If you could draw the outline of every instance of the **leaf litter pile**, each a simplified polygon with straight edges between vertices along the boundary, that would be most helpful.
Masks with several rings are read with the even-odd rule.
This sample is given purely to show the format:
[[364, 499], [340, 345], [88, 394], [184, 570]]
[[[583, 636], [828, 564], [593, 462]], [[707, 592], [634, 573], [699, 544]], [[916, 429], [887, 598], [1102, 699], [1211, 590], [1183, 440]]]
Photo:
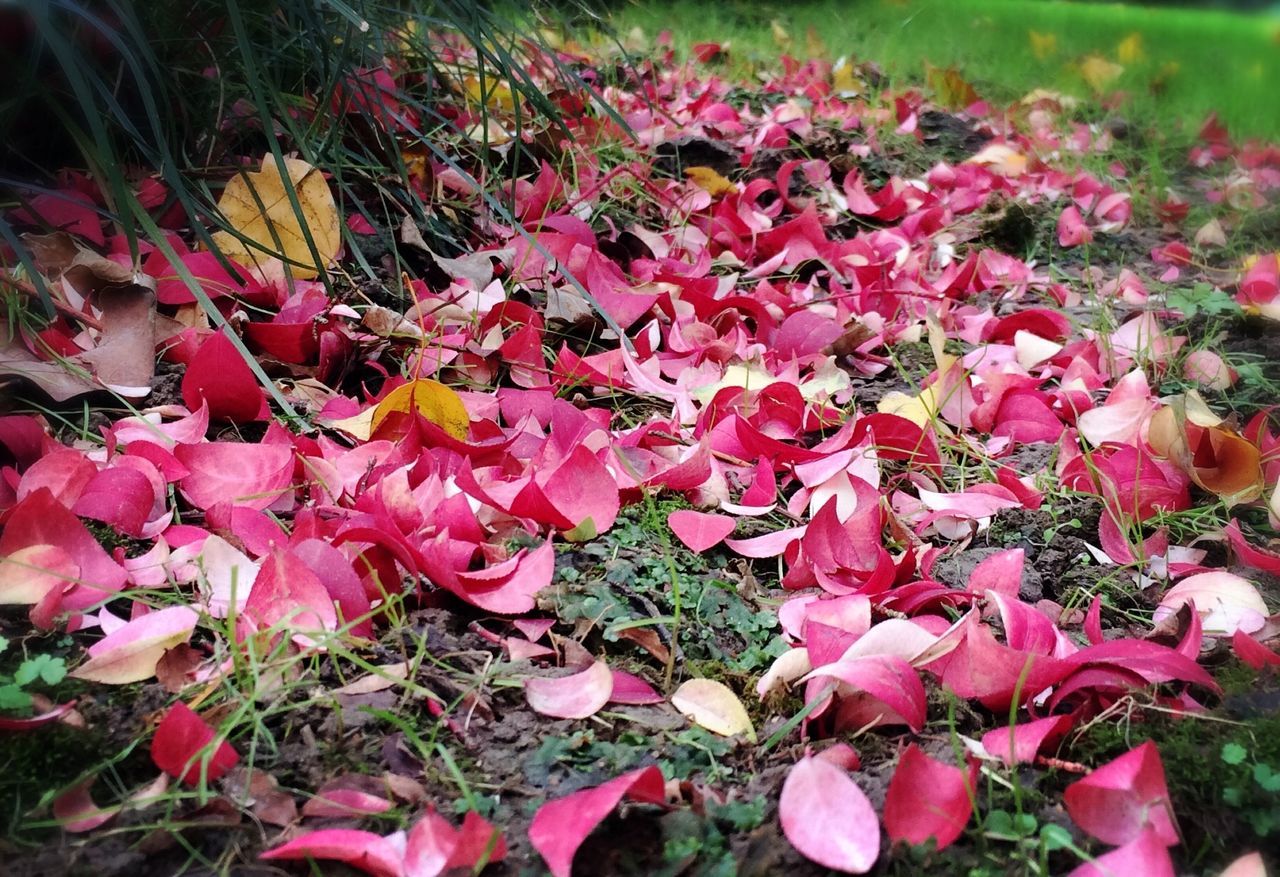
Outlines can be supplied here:
[[[1280, 189], [1280, 150], [1235, 142], [1211, 121], [1198, 135], [1175, 186], [1154, 188], [1112, 127], [1082, 123], [1067, 97], [1041, 91], [1010, 107], [988, 105], [952, 71], [922, 92], [872, 93], [875, 68], [793, 61], [749, 90], [725, 77], [714, 45], [683, 66], [660, 44], [657, 58], [618, 74], [565, 46], [616, 118], [559, 91], [565, 122], [517, 132], [543, 160], [485, 200], [466, 168], [481, 136], [501, 155], [513, 149], [512, 97], [458, 101], [456, 133], [439, 135], [457, 161], [420, 160], [415, 195], [466, 244], [454, 259], [433, 252], [419, 227], [332, 192], [323, 166], [246, 154], [222, 194], [217, 256], [165, 213], [162, 183], [138, 179], [163, 231], [133, 263], [92, 177], [66, 170], [60, 192], [31, 195], [8, 216], [36, 258], [24, 268], [7, 252], [6, 290], [35, 308], [34, 267], [55, 295], [52, 322], [7, 315], [0, 368], [10, 398], [0, 424], [0, 603], [4, 605], [1, 735], [13, 773], [39, 749], [58, 766], [6, 795], [11, 873], [303, 873], [434, 874], [1035, 873], [1158, 875], [1221, 870], [1256, 875], [1278, 818], [1273, 731], [1249, 721], [1275, 712], [1280, 654], [1280, 423], [1264, 404], [1279, 382], [1280, 271], [1274, 251], [1228, 249], [1227, 238]], [[405, 272], [382, 265], [391, 296], [351, 282], [344, 242], [383, 236], [414, 252]], [[403, 110], [372, 101], [347, 108], [407, 144]], [[1241, 785], [1197, 803], [1186, 788], [1239, 768]], [[396, 65], [366, 75], [396, 84]], [[1190, 209], [1215, 217], [1189, 228]]]

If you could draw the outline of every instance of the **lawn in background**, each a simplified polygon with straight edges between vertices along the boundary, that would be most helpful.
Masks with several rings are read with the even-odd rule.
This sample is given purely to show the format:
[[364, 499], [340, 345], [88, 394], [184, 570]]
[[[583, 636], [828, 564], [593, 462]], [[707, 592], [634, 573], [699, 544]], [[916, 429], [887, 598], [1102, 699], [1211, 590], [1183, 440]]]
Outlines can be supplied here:
[[[731, 65], [775, 62], [781, 50], [803, 58], [818, 39], [832, 59], [842, 56], [876, 61], [895, 83], [922, 79], [925, 61], [939, 67], [955, 66], [982, 96], [997, 101], [1014, 100], [1034, 88], [1049, 88], [1091, 99], [1123, 91], [1128, 97], [1115, 111], [1134, 124], [1194, 130], [1214, 110], [1237, 137], [1280, 138], [1280, 17], [1209, 10], [1155, 8], [1130, 5], [1057, 2], [1053, 0], [813, 0], [809, 2], [708, 2], [676, 0], [660, 4], [627, 5], [616, 10], [612, 22], [620, 35], [638, 26], [651, 35], [668, 29], [679, 51], [708, 40], [728, 45]], [[1100, 88], [1089, 83], [1083, 66], [1090, 57], [1124, 68]]]

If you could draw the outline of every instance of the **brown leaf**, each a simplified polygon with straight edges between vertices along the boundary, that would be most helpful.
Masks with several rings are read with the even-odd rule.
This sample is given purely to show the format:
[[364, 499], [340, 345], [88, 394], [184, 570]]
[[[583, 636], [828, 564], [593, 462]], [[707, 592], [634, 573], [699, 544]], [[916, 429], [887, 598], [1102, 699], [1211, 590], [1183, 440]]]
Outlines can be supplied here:
[[156, 321], [156, 300], [154, 291], [138, 284], [104, 286], [97, 293], [97, 304], [103, 315], [101, 319], [102, 331], [97, 347], [80, 355], [76, 358], [92, 366], [95, 375], [104, 386], [126, 397], [141, 398], [149, 394], [155, 369]]
[[72, 365], [56, 361], [44, 361], [31, 352], [15, 334], [11, 334], [6, 323], [0, 321], [0, 386], [21, 378], [33, 384], [54, 400], [59, 402], [101, 389], [87, 374], [78, 373]]

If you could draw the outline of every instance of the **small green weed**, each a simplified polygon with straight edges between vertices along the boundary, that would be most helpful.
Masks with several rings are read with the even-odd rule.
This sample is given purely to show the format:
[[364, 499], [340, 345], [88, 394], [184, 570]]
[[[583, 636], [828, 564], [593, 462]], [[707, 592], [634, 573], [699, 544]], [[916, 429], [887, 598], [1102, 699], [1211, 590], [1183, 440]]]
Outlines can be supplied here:
[[[33, 702], [32, 693], [35, 688], [57, 686], [66, 677], [67, 669], [63, 658], [41, 653], [25, 657], [11, 675], [0, 674], [0, 710], [11, 711], [25, 711], [31, 709]], [[0, 635], [0, 654], [6, 652], [10, 645], [10, 641]]]
[[1220, 752], [1220, 759], [1226, 767], [1227, 783], [1222, 789], [1222, 801], [1237, 812], [1248, 822], [1258, 837], [1267, 837], [1280, 828], [1280, 769], [1265, 761], [1256, 759], [1245, 746], [1235, 742], [1224, 743]]

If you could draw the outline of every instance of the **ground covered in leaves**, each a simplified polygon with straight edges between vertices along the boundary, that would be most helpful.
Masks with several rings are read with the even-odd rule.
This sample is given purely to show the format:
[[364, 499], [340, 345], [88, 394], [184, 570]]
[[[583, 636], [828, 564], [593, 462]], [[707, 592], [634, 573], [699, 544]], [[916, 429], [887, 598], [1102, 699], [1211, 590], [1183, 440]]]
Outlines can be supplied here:
[[[1280, 542], [1280, 423], [1269, 407], [1280, 387], [1280, 286], [1276, 253], [1280, 149], [1236, 141], [1211, 119], [1197, 135], [1165, 141], [1158, 181], [1134, 132], [1048, 91], [995, 107], [946, 70], [924, 91], [878, 92], [875, 67], [786, 59], [761, 83], [722, 79], [717, 45], [681, 65], [661, 43], [635, 64], [563, 44], [558, 52], [595, 90], [580, 96], [546, 80], [564, 121], [516, 128], [510, 91], [463, 89], [435, 142], [448, 156], [413, 151], [417, 122], [396, 96], [422, 85], [393, 60], [349, 80], [343, 112], [404, 148], [412, 190], [434, 220], [428, 228], [386, 211], [375, 186], [332, 192], [323, 169], [257, 149], [226, 182], [216, 256], [167, 208], [163, 183], [138, 176], [157, 223], [135, 264], [92, 176], [66, 169], [58, 192], [28, 193], [7, 216], [32, 258], [8, 250], [0, 426], [0, 752], [6, 874], [704, 874], [1211, 874], [1280, 837]], [[481, 158], [518, 176], [480, 189]], [[362, 281], [349, 253], [386, 253]], [[1263, 874], [1261, 859], [1245, 856], [1232, 874]], [[56, 317], [40, 317], [37, 285], [47, 288]]]

